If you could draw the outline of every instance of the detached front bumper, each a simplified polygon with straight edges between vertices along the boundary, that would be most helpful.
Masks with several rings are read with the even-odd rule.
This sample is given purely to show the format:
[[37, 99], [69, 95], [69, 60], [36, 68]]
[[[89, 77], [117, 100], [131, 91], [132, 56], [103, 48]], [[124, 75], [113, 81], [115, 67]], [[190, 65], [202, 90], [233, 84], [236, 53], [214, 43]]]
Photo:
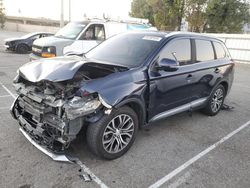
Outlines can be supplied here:
[[52, 152], [41, 146], [32, 139], [22, 128], [19, 128], [19, 129], [22, 133], [27, 139], [27, 140], [31, 142], [34, 146], [45, 154], [52, 158], [54, 161], [65, 162], [71, 162], [67, 156], [63, 154], [56, 154]]
[[[62, 131], [57, 130], [58, 135], [52, 135], [50, 129], [56, 129], [55, 127], [49, 126], [49, 120], [45, 120], [40, 123], [33, 120], [32, 114], [30, 114], [20, 107], [19, 102], [19, 96], [13, 103], [10, 110], [12, 117], [18, 121], [20, 126], [20, 130], [25, 137], [37, 148], [44, 153], [53, 159], [53, 160], [58, 161], [70, 162], [69, 158], [64, 155], [65, 149], [69, 146], [70, 142], [74, 139], [81, 128], [82, 124], [78, 127], [74, 127], [75, 134], [72, 134], [72, 130], [71, 130], [70, 126], [72, 126], [72, 122], [66, 122], [65, 123], [65, 129]], [[77, 122], [73, 122], [75, 126]], [[53, 116], [52, 118], [51, 120], [53, 120]]]

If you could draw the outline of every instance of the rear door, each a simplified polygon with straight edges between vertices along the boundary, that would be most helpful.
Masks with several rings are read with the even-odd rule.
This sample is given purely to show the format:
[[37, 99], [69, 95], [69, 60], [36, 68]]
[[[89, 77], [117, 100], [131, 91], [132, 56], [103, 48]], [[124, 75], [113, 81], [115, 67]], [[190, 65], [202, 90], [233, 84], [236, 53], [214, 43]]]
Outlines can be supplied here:
[[195, 99], [204, 98], [209, 97], [210, 93], [211, 93], [213, 88], [217, 82], [223, 78], [223, 73], [225, 72], [225, 68], [228, 66], [226, 58], [226, 53], [224, 49], [219, 42], [212, 42], [211, 40], [199, 39], [195, 39], [195, 53], [196, 51], [195, 62], [196, 71], [194, 74], [197, 83], [193, 88], [193, 92], [195, 95]]

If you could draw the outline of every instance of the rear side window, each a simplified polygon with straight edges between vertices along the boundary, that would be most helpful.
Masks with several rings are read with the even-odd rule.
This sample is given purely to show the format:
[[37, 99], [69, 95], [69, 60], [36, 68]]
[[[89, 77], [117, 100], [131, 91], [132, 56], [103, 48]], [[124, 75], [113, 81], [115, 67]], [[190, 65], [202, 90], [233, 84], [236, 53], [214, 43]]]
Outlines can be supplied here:
[[168, 59], [175, 60], [175, 56], [181, 66], [186, 65], [191, 63], [191, 43], [190, 39], [178, 39], [180, 40], [176, 40], [172, 41], [169, 43], [167, 45], [160, 54], [160, 60], [163, 59], [167, 58]]
[[217, 42], [213, 42], [215, 49], [217, 57], [217, 59], [225, 58], [226, 57], [226, 53], [224, 48], [221, 44]]
[[195, 40], [196, 44], [196, 58], [197, 62], [207, 61], [212, 60], [214, 60], [214, 52], [213, 47], [211, 41], [203, 40]]

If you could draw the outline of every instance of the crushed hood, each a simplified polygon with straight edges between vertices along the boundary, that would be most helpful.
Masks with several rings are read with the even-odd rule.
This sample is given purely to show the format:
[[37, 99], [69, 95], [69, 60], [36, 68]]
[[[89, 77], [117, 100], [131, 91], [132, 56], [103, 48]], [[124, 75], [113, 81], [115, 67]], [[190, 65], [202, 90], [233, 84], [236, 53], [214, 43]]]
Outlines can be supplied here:
[[87, 63], [87, 61], [82, 58], [78, 56], [71, 56], [67, 57], [59, 57], [55, 58], [41, 59], [27, 63], [21, 67], [19, 68], [18, 73], [24, 78], [29, 81], [34, 82], [38, 82], [44, 80], [52, 81], [57, 82], [72, 79], [78, 70], [83, 64]]
[[[57, 82], [69, 80], [73, 78], [79, 69], [83, 67], [84, 64], [94, 64], [99, 67], [99, 70], [102, 69], [102, 66], [110, 67], [114, 68], [114, 67], [118, 68], [127, 69], [127, 68], [107, 62], [104, 62], [92, 59], [85, 59], [79, 56], [74, 55], [76, 56], [64, 56], [52, 58], [49, 58], [39, 59], [35, 61], [32, 61], [23, 65], [23, 66], [18, 69], [18, 74], [27, 80], [33, 82], [38, 82], [44, 80], [50, 81], [53, 82]], [[97, 78], [96, 75], [95, 69], [93, 69], [91, 74], [94, 75], [93, 77]], [[99, 77], [102, 77], [105, 75], [109, 75], [108, 74], [106, 69], [106, 74], [100, 74], [103, 75]], [[111, 69], [110, 73], [116, 72], [112, 70]]]
[[145, 89], [147, 85], [147, 80], [144, 72], [139, 71], [139, 72], [135, 69], [131, 69], [112, 64], [113, 63], [99, 61], [94, 59], [84, 59], [78, 56], [69, 56], [65, 57], [61, 57], [45, 59], [39, 59], [39, 60], [30, 62], [22, 66], [18, 71], [20, 76], [29, 81], [34, 82], [32, 83], [43, 81], [59, 82], [63, 81], [70, 80], [75, 77], [78, 71], [87, 71], [87, 75], [91, 80], [81, 83], [79, 91], [84, 92], [86, 91], [90, 93], [98, 93], [101, 98], [105, 103], [109, 105], [114, 106], [124, 99], [130, 95], [133, 95]]

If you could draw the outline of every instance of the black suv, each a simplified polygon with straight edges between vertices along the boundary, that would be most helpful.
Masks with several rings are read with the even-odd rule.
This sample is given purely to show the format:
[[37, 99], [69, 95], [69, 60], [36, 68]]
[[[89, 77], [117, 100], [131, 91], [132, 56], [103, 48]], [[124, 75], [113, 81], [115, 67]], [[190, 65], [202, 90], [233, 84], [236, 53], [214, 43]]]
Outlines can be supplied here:
[[13, 83], [19, 96], [13, 104], [11, 111], [14, 118], [18, 120], [22, 133], [35, 145], [47, 154], [53, 152], [53, 154], [64, 151], [76, 137], [79, 133], [84, 134], [81, 129], [85, 130], [88, 145], [92, 152], [101, 157], [108, 159], [113, 159], [121, 156], [129, 149], [134, 141], [139, 128], [149, 126], [151, 122], [174, 115], [178, 113], [200, 109], [206, 114], [212, 116], [219, 112], [226, 96], [230, 90], [234, 76], [234, 64], [224, 43], [215, 38], [192, 33], [175, 32], [171, 33], [149, 32], [131, 32], [112, 37], [93, 49], [82, 57], [76, 56], [60, 57], [48, 59], [42, 59], [25, 64], [18, 70], [18, 74]]

